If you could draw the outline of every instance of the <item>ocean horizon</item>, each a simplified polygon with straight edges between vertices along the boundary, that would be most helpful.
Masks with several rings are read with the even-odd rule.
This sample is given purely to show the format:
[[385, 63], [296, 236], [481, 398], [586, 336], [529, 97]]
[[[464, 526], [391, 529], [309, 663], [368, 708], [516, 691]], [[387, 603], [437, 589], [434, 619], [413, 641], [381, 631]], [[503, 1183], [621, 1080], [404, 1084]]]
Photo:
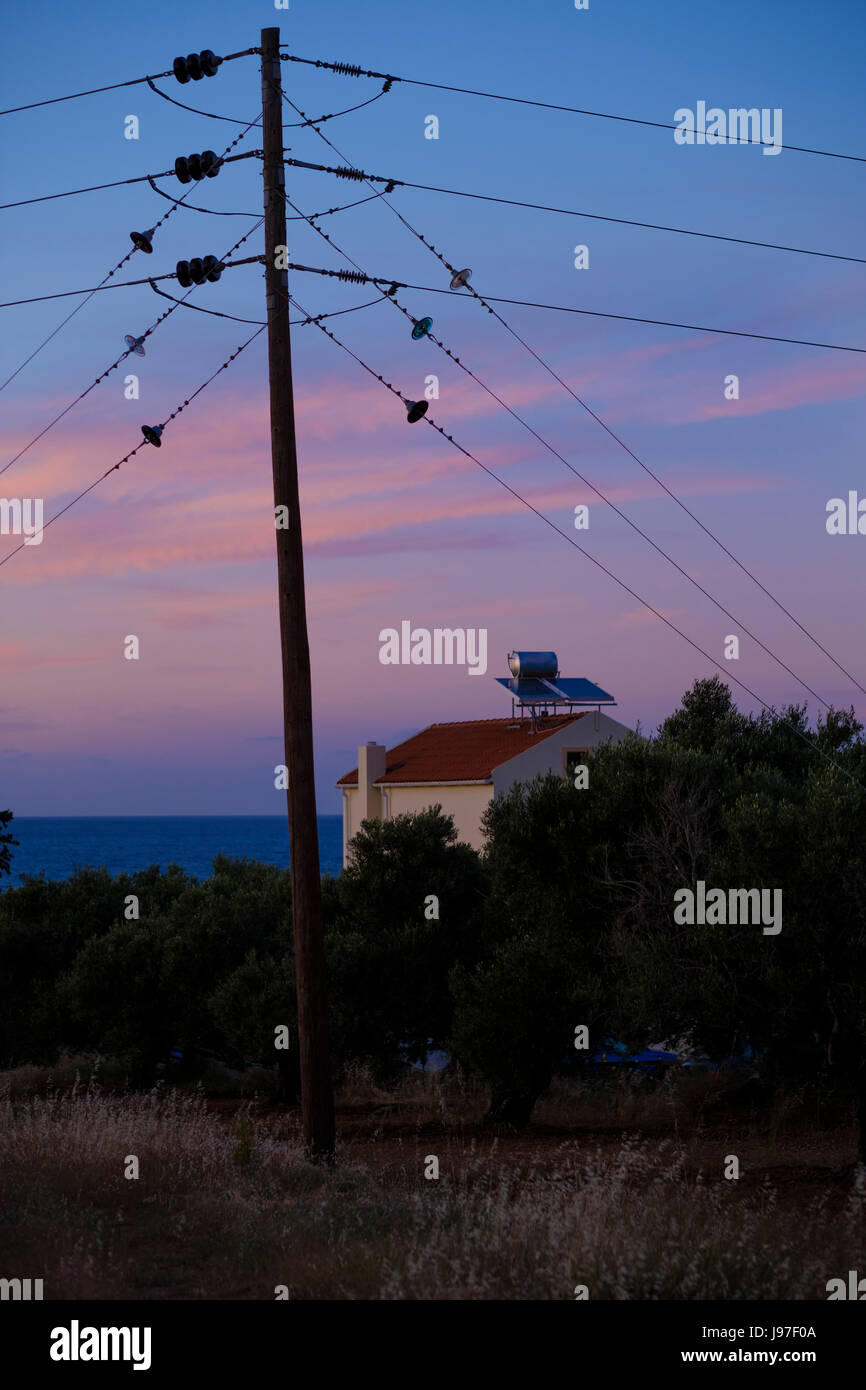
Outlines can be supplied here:
[[[197, 879], [211, 877], [213, 857], [221, 854], [234, 858], [247, 858], [282, 867], [289, 867], [288, 827], [285, 815], [216, 816], [15, 817], [9, 829], [19, 844], [11, 847], [11, 873], [0, 886], [18, 886], [22, 877], [43, 874], [50, 880], [68, 879], [79, 867], [106, 868], [110, 874], [134, 873], [155, 864], [163, 869], [176, 863]], [[342, 815], [317, 816], [321, 873], [338, 874], [342, 867]]]

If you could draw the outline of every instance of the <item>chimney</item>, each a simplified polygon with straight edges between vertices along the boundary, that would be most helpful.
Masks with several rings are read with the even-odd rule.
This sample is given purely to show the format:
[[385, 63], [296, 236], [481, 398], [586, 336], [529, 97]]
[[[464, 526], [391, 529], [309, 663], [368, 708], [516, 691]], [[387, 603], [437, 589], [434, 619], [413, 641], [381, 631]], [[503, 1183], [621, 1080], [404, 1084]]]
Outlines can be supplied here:
[[382, 819], [382, 794], [379, 788], [374, 785], [376, 779], [384, 775], [386, 770], [386, 747], [373, 742], [369, 742], [358, 749], [358, 758], [359, 822], [365, 819]]

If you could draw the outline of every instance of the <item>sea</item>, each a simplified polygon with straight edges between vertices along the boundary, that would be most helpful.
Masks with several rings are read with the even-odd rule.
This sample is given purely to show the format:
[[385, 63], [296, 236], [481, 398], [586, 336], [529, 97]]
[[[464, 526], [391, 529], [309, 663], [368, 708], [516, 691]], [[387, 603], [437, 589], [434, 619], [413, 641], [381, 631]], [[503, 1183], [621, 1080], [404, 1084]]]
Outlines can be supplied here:
[[[1, 881], [6, 886], [17, 886], [21, 875], [44, 875], [51, 880], [67, 879], [80, 867], [106, 868], [110, 874], [131, 873], [156, 865], [178, 864], [198, 880], [212, 876], [212, 859], [220, 854], [235, 858], [247, 858], [282, 867], [289, 867], [288, 829], [285, 815], [239, 816], [45, 817], [16, 817], [8, 828], [20, 844], [11, 847], [11, 875]], [[322, 815], [317, 818], [321, 873], [339, 874], [342, 866], [342, 816]]]

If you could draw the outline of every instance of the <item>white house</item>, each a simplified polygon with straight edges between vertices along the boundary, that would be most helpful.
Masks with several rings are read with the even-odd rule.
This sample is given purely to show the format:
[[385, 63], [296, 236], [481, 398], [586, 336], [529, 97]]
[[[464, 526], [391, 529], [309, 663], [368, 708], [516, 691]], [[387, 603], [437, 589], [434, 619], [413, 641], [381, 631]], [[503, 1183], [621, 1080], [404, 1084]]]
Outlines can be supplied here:
[[387, 820], [402, 813], [416, 812], [437, 803], [453, 817], [459, 838], [477, 849], [483, 848], [482, 815], [490, 800], [516, 783], [551, 771], [565, 776], [606, 740], [621, 741], [631, 731], [599, 709], [575, 713], [544, 715], [534, 721], [503, 718], [434, 724], [390, 750], [374, 742], [358, 748], [358, 767], [337, 781], [343, 797], [343, 864], [348, 864], [351, 840], [365, 819]]

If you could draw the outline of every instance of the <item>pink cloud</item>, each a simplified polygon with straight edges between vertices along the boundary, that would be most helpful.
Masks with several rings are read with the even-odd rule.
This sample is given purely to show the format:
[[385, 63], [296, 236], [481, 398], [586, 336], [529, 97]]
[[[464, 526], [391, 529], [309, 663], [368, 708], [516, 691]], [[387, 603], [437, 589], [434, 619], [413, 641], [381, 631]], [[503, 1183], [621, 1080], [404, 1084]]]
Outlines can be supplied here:
[[43, 640], [35, 636], [30, 642], [18, 641], [9, 641], [0, 643], [0, 667], [15, 664], [28, 667], [58, 667], [87, 666], [103, 660], [104, 656], [102, 649], [93, 647], [72, 652], [64, 652], [46, 648]]
[[862, 397], [866, 388], [866, 369], [861, 363], [847, 361], [805, 365], [763, 373], [756, 390], [754, 383], [741, 383], [739, 400], [734, 402], [720, 401], [697, 408], [683, 419], [706, 420], [732, 415], [752, 415], [796, 408], [800, 406]]
[[[211, 437], [220, 435], [219, 421], [213, 421], [194, 449], [184, 448], [174, 462], [175, 472], [164, 490], [154, 485], [137, 497], [132, 476], [111, 475], [97, 491], [46, 531], [43, 543], [14, 557], [4, 575], [5, 582], [34, 584], [89, 575], [153, 575], [176, 566], [249, 565], [272, 559], [274, 552], [273, 515], [269, 480], [251, 485], [248, 472], [239, 479], [237, 458], [219, 469], [211, 464]], [[390, 458], [377, 452], [355, 453], [353, 484], [342, 488], [344, 461], [325, 458], [310, 472], [311, 482], [303, 486], [304, 532], [307, 549], [349, 554], [375, 551], [378, 537], [384, 550], [406, 528], [518, 514], [523, 505], [492, 479], [481, 475], [471, 461], [438, 440], [435, 452], [407, 471], [403, 457]], [[603, 505], [592, 491], [552, 460], [550, 465], [563, 476], [560, 484], [540, 486], [515, 478], [516, 487], [540, 510], [570, 512], [578, 502]], [[682, 496], [755, 493], [778, 485], [759, 475], [692, 473], [669, 481]], [[643, 474], [627, 482], [605, 482], [598, 468], [586, 471], [618, 505], [663, 498], [661, 488]], [[478, 457], [501, 476], [529, 462], [524, 448], [479, 448]], [[47, 509], [50, 517], [60, 498]], [[259, 471], [268, 468], [260, 456]], [[18, 541], [10, 536], [10, 551]]]
[[[16, 555], [2, 574], [4, 583], [28, 585], [125, 576], [144, 586], [160, 575], [214, 568], [231, 571], [273, 563], [274, 537], [266, 401], [263, 391], [227, 390], [218, 413], [186, 414], [169, 427], [161, 451], [146, 447], [46, 532], [43, 544]], [[394, 402], [367, 383], [328, 375], [298, 395], [304, 540], [310, 554], [331, 557], [393, 553], [404, 549], [495, 548], [506, 541], [493, 530], [467, 537], [454, 534], [454, 523], [481, 523], [518, 515], [523, 506], [442, 439], [395, 420]], [[686, 372], [695, 389], [647, 388], [639, 369], [709, 345], [709, 341], [650, 344], [558, 371], [582, 391], [588, 382], [610, 382], [618, 400], [606, 415], [622, 413], [622, 395], [635, 392], [634, 371], [645, 385], [633, 408], [645, 417], [668, 423], [716, 419], [729, 411], [746, 414], [859, 393], [863, 371], [853, 364], [828, 362], [765, 374], [762, 387], [734, 403], [690, 404], [707, 388], [703, 376]], [[66, 421], [27, 458], [26, 496], [45, 496], [47, 517], [110, 464], [118, 433], [113, 415], [90, 420], [81, 442], [63, 436]], [[568, 532], [570, 511], [579, 501], [601, 508], [597, 495], [520, 432], [519, 440], [475, 446], [477, 456]], [[667, 482], [682, 498], [768, 491], [779, 483], [757, 473], [688, 471], [672, 478], [665, 469]], [[485, 371], [505, 400], [519, 408], [569, 398], [539, 369], [517, 374], [512, 358]], [[628, 481], [610, 480], [598, 462], [587, 462], [565, 443], [560, 449], [619, 506], [667, 498], [655, 482], [637, 472]], [[500, 409], [470, 381], [449, 381], [431, 412], [441, 412], [443, 421], [483, 419]], [[188, 597], [162, 606], [166, 625], [191, 628], [204, 621], [211, 600]], [[257, 602], [246, 574], [242, 592], [218, 593], [225, 621], [239, 621]], [[562, 480], [553, 484], [550, 472], [534, 477], [538, 458]], [[382, 426], [382, 442], [371, 438]]]

